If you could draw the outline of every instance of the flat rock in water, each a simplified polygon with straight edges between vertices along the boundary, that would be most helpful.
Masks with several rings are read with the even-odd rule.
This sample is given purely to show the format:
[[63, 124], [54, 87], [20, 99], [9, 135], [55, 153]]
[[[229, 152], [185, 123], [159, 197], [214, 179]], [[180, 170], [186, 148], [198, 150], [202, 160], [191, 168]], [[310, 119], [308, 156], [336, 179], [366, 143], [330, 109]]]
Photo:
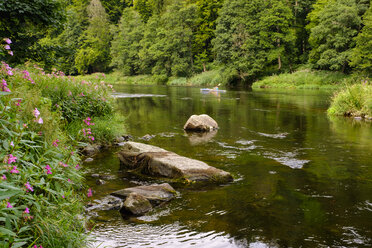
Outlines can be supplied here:
[[189, 118], [184, 126], [184, 130], [190, 131], [194, 131], [207, 132], [209, 131], [218, 129], [218, 125], [216, 121], [212, 118], [209, 116], [205, 114], [201, 114], [203, 115], [193, 115]]
[[222, 170], [212, 167], [201, 161], [184, 157], [172, 152], [167, 151], [158, 147], [150, 145], [134, 142], [127, 142], [118, 154], [120, 160], [121, 168], [124, 169], [136, 170], [146, 175], [163, 177], [175, 179], [179, 179], [189, 181], [199, 181], [215, 183], [224, 183], [233, 181], [231, 174]]
[[165, 202], [170, 200], [176, 196], [176, 192], [168, 183], [164, 183], [162, 184], [156, 184], [145, 186], [140, 186], [128, 188], [113, 192], [111, 195], [124, 199], [126, 199], [131, 193], [135, 193], [142, 196], [152, 203], [154, 205], [160, 204], [161, 202]]

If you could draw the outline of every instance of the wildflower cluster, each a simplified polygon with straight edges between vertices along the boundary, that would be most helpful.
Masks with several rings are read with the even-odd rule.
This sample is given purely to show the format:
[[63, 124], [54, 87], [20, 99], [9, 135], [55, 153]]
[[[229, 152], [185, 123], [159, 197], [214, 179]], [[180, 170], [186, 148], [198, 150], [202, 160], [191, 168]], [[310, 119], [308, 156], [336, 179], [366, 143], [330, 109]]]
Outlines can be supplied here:
[[4, 38], [3, 41], [3, 48], [9, 55], [13, 56], [13, 52], [11, 50], [10, 44], [12, 44], [12, 41], [8, 38]]
[[[33, 74], [27, 70], [14, 69], [2, 61], [0, 72], [0, 91], [7, 92], [0, 95], [0, 190], [3, 194], [0, 198], [0, 224], [2, 228], [0, 238], [0, 247], [4, 244], [8, 247], [49, 247], [48, 240], [49, 236], [43, 237], [44, 233], [50, 233], [50, 227], [63, 222], [71, 228], [63, 231], [66, 245], [70, 242], [76, 242], [70, 247], [80, 247], [83, 237], [70, 241], [69, 235], [78, 236], [83, 234], [82, 222], [77, 220], [73, 217], [82, 211], [81, 193], [82, 183], [82, 176], [79, 163], [79, 156], [73, 143], [67, 143], [68, 136], [61, 127], [66, 122], [60, 122], [59, 108], [54, 113], [48, 93], [55, 91], [56, 86], [58, 91], [68, 79], [64, 74], [57, 72], [47, 75], [42, 70], [37, 74]], [[79, 118], [84, 125], [94, 125], [90, 119]], [[18, 98], [31, 90], [35, 96]], [[46, 136], [47, 127], [52, 130], [53, 138]], [[55, 85], [46, 83], [57, 79], [60, 80]], [[70, 92], [76, 92], [81, 90], [70, 87]], [[55, 104], [63, 106], [63, 102], [56, 100]], [[56, 121], [49, 120], [53, 115], [57, 116]], [[40, 100], [40, 96], [45, 97]]]

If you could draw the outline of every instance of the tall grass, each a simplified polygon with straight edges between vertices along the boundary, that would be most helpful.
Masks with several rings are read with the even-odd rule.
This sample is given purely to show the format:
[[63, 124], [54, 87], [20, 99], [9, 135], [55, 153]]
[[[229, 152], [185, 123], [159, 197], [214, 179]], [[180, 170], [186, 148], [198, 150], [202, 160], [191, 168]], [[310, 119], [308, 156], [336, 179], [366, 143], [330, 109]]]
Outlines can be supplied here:
[[308, 69], [301, 70], [291, 73], [285, 73], [277, 75], [270, 76], [256, 82], [251, 86], [254, 88], [286, 88], [309, 89], [335, 89], [341, 86], [343, 82], [349, 76], [339, 72], [321, 71], [315, 71]]
[[366, 80], [361, 83], [357, 83], [352, 85], [347, 85], [333, 96], [331, 105], [328, 110], [328, 114], [333, 115], [353, 116], [368, 117], [372, 117], [372, 86], [371, 81]]

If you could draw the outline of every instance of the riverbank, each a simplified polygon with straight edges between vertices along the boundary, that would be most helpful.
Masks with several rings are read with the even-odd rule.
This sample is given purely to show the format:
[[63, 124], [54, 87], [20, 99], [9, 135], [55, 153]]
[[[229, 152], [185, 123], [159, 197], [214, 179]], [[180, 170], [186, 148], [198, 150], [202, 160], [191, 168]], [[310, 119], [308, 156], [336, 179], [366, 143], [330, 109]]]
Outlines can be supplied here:
[[339, 72], [323, 71], [318, 71], [307, 69], [301, 70], [291, 73], [285, 73], [277, 75], [266, 77], [260, 80], [253, 83], [251, 88], [279, 88], [302, 89], [325, 89], [334, 90], [340, 88], [343, 84], [346, 79], [350, 78], [350, 76]]
[[112, 86], [103, 82], [79, 81], [73, 78], [66, 76], [61, 72], [45, 73], [42, 68], [34, 67], [12, 68], [2, 61], [0, 73], [1, 86], [0, 97], [0, 123], [2, 127], [0, 131], [0, 159], [1, 163], [0, 172], [1, 179], [0, 189], [1, 193], [0, 202], [0, 247], [30, 247], [35, 245], [39, 247], [83, 247], [86, 243], [86, 221], [84, 217], [84, 200], [93, 194], [84, 183], [84, 168], [82, 168], [80, 150], [89, 144], [108, 143], [115, 137], [124, 132], [123, 117], [114, 114], [114, 100], [111, 96]]
[[81, 75], [73, 77], [77, 80], [94, 81], [103, 80], [108, 83], [118, 85], [158, 85], [181, 86], [200, 86], [211, 87], [215, 86], [219, 84], [224, 85], [228, 85], [229, 81], [228, 75], [231, 74], [220, 68], [211, 70], [197, 74], [189, 78], [183, 77], [170, 77], [168, 78], [155, 75], [146, 75], [124, 76], [121, 72], [117, 71], [112, 72], [107, 74], [99, 73], [95, 73], [87, 75]]

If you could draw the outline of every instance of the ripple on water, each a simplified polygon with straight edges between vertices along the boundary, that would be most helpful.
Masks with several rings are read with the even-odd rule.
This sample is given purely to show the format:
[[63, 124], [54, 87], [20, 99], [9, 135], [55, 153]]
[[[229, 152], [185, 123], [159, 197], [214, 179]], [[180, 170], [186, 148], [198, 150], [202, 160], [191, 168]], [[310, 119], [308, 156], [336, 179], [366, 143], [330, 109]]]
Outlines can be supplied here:
[[309, 160], [303, 160], [295, 158], [298, 154], [295, 152], [284, 152], [278, 151], [274, 153], [272, 152], [264, 152], [263, 155], [267, 158], [273, 159], [274, 160], [293, 169], [301, 169], [307, 163], [311, 161]]
[[[148, 224], [134, 224], [111, 226], [106, 226], [103, 228], [97, 228], [91, 233], [95, 240], [91, 243], [95, 247], [120, 247], [132, 248], [147, 247], [171, 248], [175, 247], [179, 248], [188, 247], [223, 248], [248, 247], [246, 245], [242, 245], [240, 240], [237, 242], [223, 232], [217, 232], [213, 231], [207, 232], [198, 232], [190, 230], [183, 226], [181, 226], [177, 223], [169, 225], [156, 226]], [[255, 248], [260, 246], [251, 246]]]
[[259, 132], [256, 133], [259, 134], [261, 136], [272, 138], [279, 139], [287, 138], [286, 137], [289, 133], [284, 132], [284, 133], [275, 134], [271, 134]]
[[115, 98], [134, 98], [151, 97], [166, 97], [166, 95], [147, 94], [138, 94], [122, 93], [114, 93], [111, 95]]
[[370, 244], [371, 240], [370, 238], [362, 236], [362, 235], [358, 233], [356, 229], [353, 227], [343, 227], [342, 229], [344, 230], [343, 237], [342, 241], [349, 245], [357, 245], [366, 244]]

